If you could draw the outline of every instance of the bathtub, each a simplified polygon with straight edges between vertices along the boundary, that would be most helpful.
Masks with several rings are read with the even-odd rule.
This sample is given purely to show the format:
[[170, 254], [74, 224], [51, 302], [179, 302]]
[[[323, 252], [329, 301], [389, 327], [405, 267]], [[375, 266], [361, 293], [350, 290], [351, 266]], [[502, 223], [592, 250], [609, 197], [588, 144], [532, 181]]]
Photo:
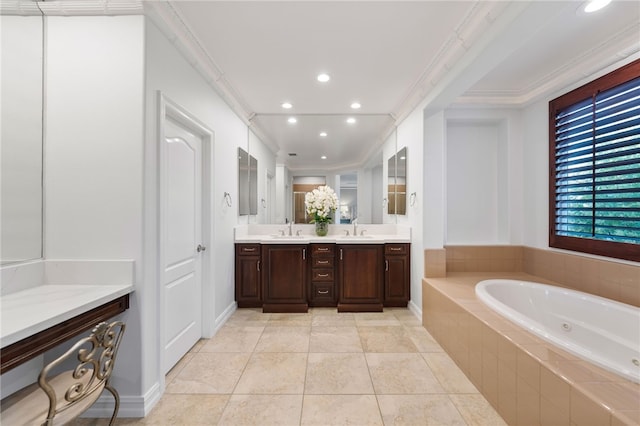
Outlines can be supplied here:
[[479, 282], [474, 289], [478, 298], [494, 311], [545, 340], [577, 356], [636, 383], [640, 383], [640, 308], [574, 290], [532, 282], [501, 279], [492, 279]]

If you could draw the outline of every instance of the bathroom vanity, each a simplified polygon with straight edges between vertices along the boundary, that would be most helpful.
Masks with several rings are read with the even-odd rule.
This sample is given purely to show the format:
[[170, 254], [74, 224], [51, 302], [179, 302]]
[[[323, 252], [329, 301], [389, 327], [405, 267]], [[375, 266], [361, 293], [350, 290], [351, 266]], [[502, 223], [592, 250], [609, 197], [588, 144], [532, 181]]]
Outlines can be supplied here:
[[[264, 233], [237, 233], [235, 245], [235, 295], [239, 308], [262, 307], [263, 312], [307, 312], [309, 307], [336, 307], [339, 312], [380, 312], [385, 307], [406, 307], [410, 299], [410, 232], [362, 235], [346, 235], [347, 226], [333, 225], [335, 234], [324, 237], [317, 237], [311, 234], [310, 225], [296, 225], [297, 230], [290, 235], [282, 232]], [[395, 231], [395, 226], [388, 225], [385, 229], [391, 228]]]

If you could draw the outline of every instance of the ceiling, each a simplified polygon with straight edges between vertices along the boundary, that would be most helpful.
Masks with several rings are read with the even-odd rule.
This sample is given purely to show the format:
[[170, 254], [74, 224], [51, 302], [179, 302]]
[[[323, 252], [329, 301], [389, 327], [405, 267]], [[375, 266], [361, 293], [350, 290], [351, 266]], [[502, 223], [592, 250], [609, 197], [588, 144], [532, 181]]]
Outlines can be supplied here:
[[[256, 134], [276, 153], [278, 162], [286, 164], [291, 170], [346, 170], [361, 166], [373, 156], [398, 124], [420, 103], [469, 104], [521, 106], [561, 88], [569, 86], [617, 61], [638, 53], [640, 36], [640, 2], [616, 0], [602, 11], [587, 15], [579, 11], [582, 2], [466, 1], [192, 1], [169, 1], [168, 6], [193, 50], [197, 50], [205, 72], [234, 109], [249, 123]], [[332, 78], [326, 83], [319, 83], [315, 77], [324, 71]], [[289, 102], [294, 106], [287, 110], [282, 108], [282, 102]], [[356, 111], [349, 106], [356, 101], [362, 105]], [[298, 118], [295, 124], [287, 123], [289, 116]], [[346, 122], [348, 116], [357, 119], [352, 125]]]

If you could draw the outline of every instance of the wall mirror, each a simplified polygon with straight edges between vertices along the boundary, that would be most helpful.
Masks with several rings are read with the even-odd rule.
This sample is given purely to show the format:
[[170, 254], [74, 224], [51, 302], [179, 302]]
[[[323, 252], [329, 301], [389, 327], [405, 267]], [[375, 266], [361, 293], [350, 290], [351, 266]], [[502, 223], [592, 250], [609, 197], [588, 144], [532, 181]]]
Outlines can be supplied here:
[[347, 173], [339, 174], [339, 223], [344, 224], [351, 224], [358, 216], [358, 207], [357, 203], [358, 199], [358, 176], [357, 172], [351, 172]]
[[396, 214], [395, 191], [396, 165], [396, 159], [397, 157], [395, 153], [388, 159], [387, 164], [388, 164], [387, 169], [388, 186], [387, 195], [387, 214]]
[[406, 194], [407, 166], [407, 148], [405, 147], [389, 158], [388, 163], [388, 214], [405, 215], [406, 213]]
[[256, 215], [258, 210], [257, 191], [257, 170], [258, 166], [257, 159], [249, 154], [242, 148], [238, 148], [238, 194], [239, 215]]
[[43, 254], [43, 202], [43, 35], [43, 19], [34, 1], [32, 5], [22, 4], [14, 16], [11, 11], [3, 9], [0, 19], [0, 27], [2, 43], [2, 61], [1, 84], [2, 90], [1, 129], [0, 196], [2, 200], [0, 214], [0, 265], [41, 258]]

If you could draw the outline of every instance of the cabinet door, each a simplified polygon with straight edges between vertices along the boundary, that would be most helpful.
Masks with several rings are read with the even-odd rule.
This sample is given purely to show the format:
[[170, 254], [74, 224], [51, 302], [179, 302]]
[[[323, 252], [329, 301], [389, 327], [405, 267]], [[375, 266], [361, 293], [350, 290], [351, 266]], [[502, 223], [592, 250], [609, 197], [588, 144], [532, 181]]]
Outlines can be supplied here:
[[236, 256], [236, 299], [239, 308], [253, 308], [262, 306], [262, 287], [260, 284], [260, 255], [254, 256]]
[[262, 265], [263, 293], [264, 301], [263, 308], [265, 312], [306, 312], [308, 307], [306, 293], [306, 261], [307, 245], [263, 245], [262, 252]]
[[406, 307], [410, 298], [410, 246], [407, 244], [387, 244], [385, 247], [385, 274], [384, 297], [384, 306], [401, 306]]
[[406, 306], [409, 300], [409, 280], [408, 276], [409, 266], [406, 256], [388, 256], [385, 260], [385, 295], [384, 302], [385, 306]]
[[352, 244], [354, 245], [338, 245], [338, 274], [339, 296], [338, 311], [381, 311], [383, 296], [383, 247], [379, 245]]

